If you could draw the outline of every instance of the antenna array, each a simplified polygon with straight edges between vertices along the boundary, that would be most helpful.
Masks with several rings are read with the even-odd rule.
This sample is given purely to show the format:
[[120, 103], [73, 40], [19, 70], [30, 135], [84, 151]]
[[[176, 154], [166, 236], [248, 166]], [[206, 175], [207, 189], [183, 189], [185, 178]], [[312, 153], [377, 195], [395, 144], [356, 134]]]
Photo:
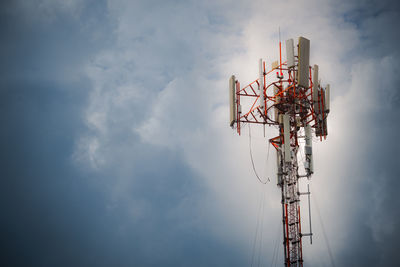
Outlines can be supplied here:
[[[327, 133], [327, 117], [329, 113], [330, 86], [321, 87], [318, 77], [318, 64], [311, 67], [309, 63], [310, 53], [310, 41], [303, 37], [299, 37], [296, 52], [294, 48], [294, 39], [286, 40], [286, 61], [282, 63], [281, 42], [279, 42], [279, 61], [272, 62], [271, 68], [267, 73], [265, 60], [259, 59], [259, 78], [243, 88], [233, 75], [229, 82], [230, 108], [230, 126], [236, 129], [240, 136], [243, 123], [250, 123], [279, 127], [279, 135], [268, 140], [276, 148], [277, 164], [277, 184], [281, 191], [284, 258], [285, 266], [303, 266], [302, 236], [309, 236], [312, 244], [311, 214], [309, 209], [310, 233], [302, 233], [300, 211], [300, 195], [308, 195], [308, 200], [310, 204], [310, 191], [304, 192], [299, 192], [299, 178], [305, 178], [310, 179], [314, 171], [312, 149], [312, 138], [313, 132], [321, 141], [326, 139]], [[299, 166], [297, 155], [303, 151], [305, 155], [304, 174], [299, 174]]]

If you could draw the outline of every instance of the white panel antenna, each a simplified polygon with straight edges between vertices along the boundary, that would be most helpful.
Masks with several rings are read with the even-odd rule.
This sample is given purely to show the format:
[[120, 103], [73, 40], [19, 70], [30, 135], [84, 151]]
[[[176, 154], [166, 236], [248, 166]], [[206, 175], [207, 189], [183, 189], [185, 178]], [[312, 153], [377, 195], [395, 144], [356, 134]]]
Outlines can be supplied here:
[[314, 65], [313, 70], [313, 97], [313, 101], [314, 109], [316, 113], [320, 113], [319, 106], [319, 100], [318, 96], [319, 94], [319, 90], [318, 81], [319, 83], [318, 76], [318, 72], [319, 68], [318, 65]]
[[306, 144], [305, 145], [304, 150], [306, 158], [305, 165], [305, 169], [308, 169], [308, 172], [311, 173], [313, 172], [313, 164], [312, 145], [312, 130], [310, 125], [307, 125], [303, 128], [305, 128], [305, 140]]
[[331, 85], [327, 84], [325, 92], [325, 112], [328, 113], [329, 113], [330, 107], [330, 86]]
[[289, 120], [290, 118], [288, 114], [284, 114], [283, 117], [284, 135], [284, 152], [285, 162], [291, 162], [291, 158], [290, 143], [290, 122]]
[[259, 103], [262, 114], [265, 114], [265, 106], [264, 101], [265, 103], [264, 94], [264, 79], [263, 62], [261, 58], [259, 61], [259, 83], [260, 97], [259, 99], [260, 103]]
[[302, 87], [307, 88], [309, 87], [309, 68], [310, 46], [310, 41], [307, 39], [303, 37], [299, 37], [298, 50], [298, 85]]
[[288, 39], [290, 40], [286, 40], [286, 49], [287, 63], [287, 67], [290, 68], [294, 67], [295, 65], [294, 48], [294, 43], [293, 39]]
[[230, 126], [233, 127], [234, 123], [235, 123], [237, 118], [236, 117], [236, 82], [235, 77], [233, 74], [229, 80], [229, 90], [230, 108]]

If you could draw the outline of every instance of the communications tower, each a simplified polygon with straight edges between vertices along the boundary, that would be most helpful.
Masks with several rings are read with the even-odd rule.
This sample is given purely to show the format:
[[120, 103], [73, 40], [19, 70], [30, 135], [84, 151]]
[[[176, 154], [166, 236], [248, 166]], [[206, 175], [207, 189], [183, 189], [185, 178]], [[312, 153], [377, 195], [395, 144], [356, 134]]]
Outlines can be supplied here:
[[[236, 129], [240, 136], [243, 124], [259, 124], [273, 126], [278, 129], [278, 135], [268, 141], [276, 149], [277, 165], [277, 184], [281, 191], [282, 218], [283, 232], [284, 260], [285, 266], [303, 266], [302, 236], [309, 236], [312, 244], [312, 237], [310, 205], [310, 191], [304, 192], [299, 192], [299, 180], [303, 178], [310, 179], [314, 171], [312, 148], [312, 140], [314, 135], [321, 141], [326, 139], [327, 133], [327, 117], [329, 113], [330, 99], [330, 85], [322, 87], [318, 78], [318, 65], [309, 66], [310, 52], [310, 41], [303, 37], [299, 37], [295, 48], [295, 43], [293, 39], [286, 40], [286, 61], [282, 62], [281, 42], [279, 42], [279, 61], [272, 62], [270, 71], [266, 69], [266, 62], [260, 59], [258, 79], [241, 88], [235, 76], [231, 76], [229, 83], [230, 113], [230, 126]], [[309, 217], [309, 233], [303, 233], [300, 214], [300, 195], [308, 195]], [[305, 154], [303, 165], [300, 169], [298, 154]]]

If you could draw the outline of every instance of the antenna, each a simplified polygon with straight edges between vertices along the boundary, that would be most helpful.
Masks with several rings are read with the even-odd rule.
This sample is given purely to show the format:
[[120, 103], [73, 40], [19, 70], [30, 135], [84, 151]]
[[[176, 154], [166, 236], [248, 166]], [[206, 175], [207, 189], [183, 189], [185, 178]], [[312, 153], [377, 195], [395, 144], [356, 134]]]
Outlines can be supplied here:
[[[327, 133], [327, 119], [330, 109], [330, 86], [322, 87], [318, 79], [318, 64], [311, 67], [309, 62], [310, 54], [310, 41], [303, 37], [298, 37], [297, 52], [295, 57], [293, 39], [286, 40], [286, 62], [282, 62], [280, 31], [279, 26], [279, 61], [272, 62], [271, 70], [267, 72], [262, 58], [259, 63], [259, 75], [255, 81], [242, 88], [234, 76], [231, 77], [229, 90], [230, 96], [230, 124], [241, 135], [242, 124], [260, 124], [264, 126], [277, 126], [279, 131], [277, 136], [269, 139], [269, 143], [276, 149], [277, 161], [277, 185], [281, 192], [283, 235], [284, 259], [285, 266], [303, 266], [303, 260], [302, 237], [309, 236], [312, 245], [310, 197], [309, 183], [307, 185], [307, 192], [299, 192], [299, 184], [302, 178], [306, 178], [309, 182], [314, 171], [312, 148], [312, 135], [319, 137], [321, 141], [326, 139]], [[308, 196], [309, 220], [309, 233], [302, 233], [300, 213], [300, 198], [303, 194]], [[298, 164], [298, 154], [304, 152], [305, 156], [303, 171]], [[272, 75], [276, 69], [276, 76]], [[299, 142], [302, 138], [306, 142]]]
[[279, 59], [280, 73], [281, 78], [283, 75], [281, 65], [282, 67], [282, 61], [281, 46], [281, 39], [280, 30], [280, 26], [278, 27], [279, 35], [279, 49], [280, 57]]

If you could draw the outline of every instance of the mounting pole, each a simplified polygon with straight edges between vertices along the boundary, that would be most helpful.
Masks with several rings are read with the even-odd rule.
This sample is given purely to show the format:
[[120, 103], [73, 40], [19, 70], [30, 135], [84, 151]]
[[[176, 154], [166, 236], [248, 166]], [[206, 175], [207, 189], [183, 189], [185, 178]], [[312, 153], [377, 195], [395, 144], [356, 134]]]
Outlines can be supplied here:
[[310, 236], [310, 244], [312, 244], [312, 230], [311, 215], [310, 197], [310, 193], [309, 184], [307, 184], [308, 194], [308, 199], [309, 215], [309, 220]]

